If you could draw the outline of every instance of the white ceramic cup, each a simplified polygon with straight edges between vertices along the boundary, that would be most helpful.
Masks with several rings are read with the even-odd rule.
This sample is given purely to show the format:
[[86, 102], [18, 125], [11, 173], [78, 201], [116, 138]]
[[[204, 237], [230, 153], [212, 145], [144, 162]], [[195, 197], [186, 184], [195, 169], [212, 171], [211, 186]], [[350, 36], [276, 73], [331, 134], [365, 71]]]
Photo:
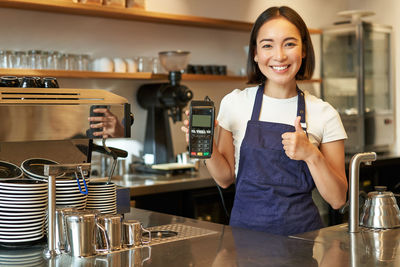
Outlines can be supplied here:
[[127, 67], [127, 72], [132, 73], [134, 73], [138, 71], [137, 64], [135, 60], [130, 58], [125, 58], [125, 60]]
[[113, 59], [114, 67], [114, 72], [127, 72], [127, 66], [125, 60], [121, 58], [115, 58]]
[[97, 58], [93, 60], [92, 67], [93, 71], [106, 72], [113, 72], [114, 70], [114, 64], [112, 59], [105, 57], [101, 57], [103, 58]]

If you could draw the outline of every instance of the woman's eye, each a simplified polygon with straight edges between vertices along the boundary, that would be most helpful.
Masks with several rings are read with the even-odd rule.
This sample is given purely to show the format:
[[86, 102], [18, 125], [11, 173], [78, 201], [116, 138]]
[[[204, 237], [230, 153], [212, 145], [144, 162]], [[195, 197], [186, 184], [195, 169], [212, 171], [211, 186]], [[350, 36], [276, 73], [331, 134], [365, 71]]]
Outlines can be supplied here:
[[297, 46], [297, 44], [292, 42], [288, 42], [290, 43], [286, 43], [285, 46], [290, 47]]
[[265, 44], [261, 47], [264, 48], [270, 48], [273, 46], [270, 44]]

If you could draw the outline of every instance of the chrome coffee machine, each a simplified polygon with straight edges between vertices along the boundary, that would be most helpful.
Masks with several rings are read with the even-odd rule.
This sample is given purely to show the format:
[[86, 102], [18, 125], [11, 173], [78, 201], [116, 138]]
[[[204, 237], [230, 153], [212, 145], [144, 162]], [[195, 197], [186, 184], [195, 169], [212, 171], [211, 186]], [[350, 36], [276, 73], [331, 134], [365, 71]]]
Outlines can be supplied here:
[[[93, 137], [88, 117], [93, 106], [105, 106], [117, 117], [123, 128], [123, 137], [130, 137], [130, 130], [132, 119], [130, 111], [130, 106], [126, 99], [104, 90], [86, 89], [71, 89], [59, 88], [55, 89], [39, 88], [32, 88], [0, 87], [0, 119], [2, 123], [0, 130], [0, 161], [8, 163], [0, 166], [0, 182], [10, 182], [8, 188], [13, 184], [17, 184], [21, 186], [47, 184], [46, 194], [48, 199], [47, 206], [48, 210], [47, 239], [48, 248], [45, 255], [50, 258], [57, 254], [55, 247], [55, 216], [56, 194], [56, 177], [70, 173], [72, 174], [70, 179], [65, 175], [72, 182], [76, 177], [75, 185], [90, 174], [91, 153], [95, 150], [93, 142]], [[12, 173], [5, 167], [12, 166], [19, 167], [24, 160], [33, 158], [46, 158], [60, 164], [41, 164], [43, 180], [38, 181], [7, 176]], [[21, 228], [19, 240], [7, 240], [3, 238], [0, 245], [4, 244], [16, 246], [28, 242], [40, 242], [46, 231], [46, 227], [39, 225], [40, 233], [33, 238], [24, 235]], [[36, 216], [43, 216], [43, 222], [46, 212]], [[103, 142], [104, 149], [108, 149]], [[10, 219], [10, 223], [17, 223]], [[30, 206], [27, 210], [34, 208]]]

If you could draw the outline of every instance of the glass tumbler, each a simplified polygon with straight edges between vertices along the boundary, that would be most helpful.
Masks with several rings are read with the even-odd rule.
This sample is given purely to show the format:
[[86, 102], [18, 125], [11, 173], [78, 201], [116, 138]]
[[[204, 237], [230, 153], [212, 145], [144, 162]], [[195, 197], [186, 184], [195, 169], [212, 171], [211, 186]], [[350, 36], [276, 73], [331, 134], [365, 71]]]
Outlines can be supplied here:
[[43, 68], [42, 63], [42, 57], [41, 59], [42, 51], [40, 50], [31, 50], [29, 51], [28, 52], [28, 67], [32, 69], [41, 69]]
[[47, 56], [46, 60], [47, 64], [47, 68], [55, 70], [60, 69], [60, 53], [57, 51], [50, 51]]
[[13, 68], [13, 60], [14, 56], [13, 51], [7, 50], [0, 50], [0, 68]]
[[28, 68], [27, 61], [27, 53], [24, 51], [15, 51], [14, 54], [14, 60], [13, 67], [16, 68], [20, 69], [24, 69]]
[[80, 54], [82, 55], [77, 55], [77, 60], [76, 64], [77, 70], [82, 71], [87, 71], [89, 70], [90, 60], [90, 56], [85, 54]]

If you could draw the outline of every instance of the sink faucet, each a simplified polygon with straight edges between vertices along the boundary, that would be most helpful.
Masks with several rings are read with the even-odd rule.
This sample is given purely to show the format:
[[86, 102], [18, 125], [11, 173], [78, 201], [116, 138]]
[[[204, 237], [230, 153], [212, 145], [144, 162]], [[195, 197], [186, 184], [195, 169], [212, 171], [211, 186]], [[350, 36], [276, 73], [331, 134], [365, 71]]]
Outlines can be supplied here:
[[354, 155], [351, 159], [350, 163], [349, 178], [350, 182], [349, 195], [350, 206], [349, 221], [349, 232], [354, 233], [359, 232], [359, 176], [360, 164], [363, 162], [368, 165], [371, 165], [371, 162], [376, 160], [377, 156], [375, 152], [367, 152], [363, 153], [359, 153]]

